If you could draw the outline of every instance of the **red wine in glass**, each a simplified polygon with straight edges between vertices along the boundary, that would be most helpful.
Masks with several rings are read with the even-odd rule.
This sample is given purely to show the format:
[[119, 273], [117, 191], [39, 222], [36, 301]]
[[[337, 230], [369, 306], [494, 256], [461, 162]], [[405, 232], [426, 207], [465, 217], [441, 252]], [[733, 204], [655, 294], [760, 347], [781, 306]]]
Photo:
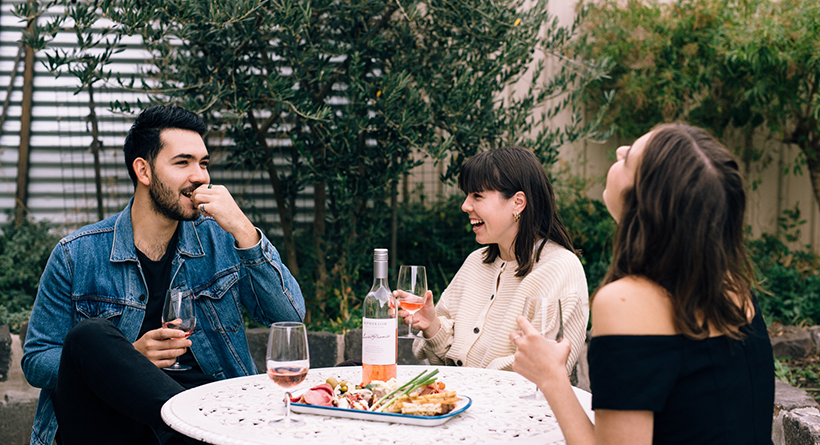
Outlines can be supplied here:
[[[178, 289], [172, 289], [167, 292], [162, 315], [162, 321], [163, 327], [180, 330], [184, 332], [184, 339], [192, 334], [196, 323], [194, 303], [193, 302], [193, 296], [190, 291]], [[176, 356], [174, 364], [163, 369], [167, 371], [185, 371], [191, 369], [191, 366], [181, 365]]]
[[179, 338], [187, 338], [193, 333], [195, 325], [195, 319], [193, 322], [187, 321], [182, 321], [178, 319], [171, 322], [163, 323], [163, 328], [170, 329], [175, 329], [180, 330], [184, 332], [184, 336]]

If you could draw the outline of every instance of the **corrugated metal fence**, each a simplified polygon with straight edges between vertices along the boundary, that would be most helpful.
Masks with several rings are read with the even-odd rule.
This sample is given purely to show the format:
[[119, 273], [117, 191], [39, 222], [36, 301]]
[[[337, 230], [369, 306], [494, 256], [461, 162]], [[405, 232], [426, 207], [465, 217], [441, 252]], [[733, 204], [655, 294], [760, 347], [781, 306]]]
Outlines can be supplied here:
[[[75, 94], [79, 81], [67, 73], [57, 78], [41, 63], [47, 58], [42, 51], [35, 55], [29, 179], [27, 207], [34, 220], [47, 220], [62, 225], [65, 232], [97, 219], [97, 209], [93, 154], [90, 149], [92, 140], [88, 117], [90, 113], [87, 91]], [[104, 214], [108, 216], [121, 210], [133, 193], [133, 187], [124, 165], [121, 147], [134, 116], [114, 114], [109, 109], [109, 103], [114, 100], [135, 102], [138, 98], [146, 101], [146, 97], [108, 85], [97, 85], [94, 96], [102, 146], [100, 153]], [[267, 221], [277, 227], [278, 216], [268, 176], [264, 171], [228, 171], [219, 163], [225, 151], [211, 141], [212, 161], [211, 175], [213, 182], [227, 185], [237, 200], [255, 219]], [[23, 65], [21, 61], [13, 86], [7, 119], [0, 132], [0, 225], [8, 221], [14, 208], [19, 154], [23, 90]], [[0, 5], [0, 101], [4, 100], [18, 50], [18, 42], [26, 25], [12, 14], [13, 6], [22, 2], [5, 0]], [[135, 73], [148, 54], [132, 41], [109, 67], [115, 73]], [[312, 217], [312, 189], [301, 191], [303, 197], [297, 201], [296, 223], [308, 224]], [[60, 33], [53, 43], [69, 49], [74, 41], [71, 33]]]

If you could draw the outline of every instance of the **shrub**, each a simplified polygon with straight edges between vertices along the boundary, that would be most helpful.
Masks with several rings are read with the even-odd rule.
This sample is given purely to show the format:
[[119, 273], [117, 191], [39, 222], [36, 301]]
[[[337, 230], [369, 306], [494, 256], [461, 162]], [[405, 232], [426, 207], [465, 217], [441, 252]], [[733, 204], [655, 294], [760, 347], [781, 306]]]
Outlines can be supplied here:
[[585, 272], [590, 295], [596, 290], [604, 276], [611, 262], [612, 252], [612, 242], [616, 225], [602, 201], [590, 198], [583, 192], [579, 191], [570, 200], [563, 200], [559, 204], [559, 213], [569, 232], [572, 240], [573, 246], [581, 255], [581, 259]]
[[760, 284], [756, 287], [759, 303], [768, 323], [776, 321], [786, 324], [820, 324], [820, 256], [812, 252], [808, 246], [802, 250], [792, 250], [775, 235], [764, 234], [761, 238], [748, 243], [749, 254], [754, 264], [756, 278]]
[[49, 257], [51, 251], [59, 239], [59, 236], [51, 233], [52, 225], [47, 222], [34, 223], [26, 220], [24, 223], [16, 227], [10, 224], [2, 228], [2, 233], [0, 237], [0, 324], [8, 324], [13, 332], [17, 333], [21, 323], [27, 320], [35, 299], [40, 277]]
[[[467, 217], [461, 210], [462, 195], [452, 195], [424, 203], [424, 200], [400, 204], [398, 215], [398, 236], [395, 267], [401, 264], [417, 264], [426, 266], [429, 288], [437, 300], [470, 252], [481, 247], [476, 242]], [[372, 247], [390, 247], [390, 237], [387, 232], [369, 233], [368, 258], [361, 261], [365, 264], [356, 276], [345, 277], [342, 281], [333, 283], [325, 290], [326, 300], [321, 302], [309, 297], [315, 292], [313, 279], [300, 282], [311, 317], [307, 322], [310, 330], [323, 330], [340, 333], [360, 327], [362, 315], [360, 301], [370, 288], [372, 281]], [[312, 244], [312, 235], [307, 231], [296, 236], [305, 246], [303, 252], [310, 256], [303, 261], [302, 273], [305, 277], [315, 273], [315, 262], [310, 260], [315, 254]], [[359, 301], [350, 307], [347, 314], [342, 313], [341, 308], [346, 294], [357, 295]], [[396, 282], [391, 269], [389, 279], [392, 287]]]
[[482, 247], [477, 243], [467, 215], [460, 209], [465, 195], [456, 194], [448, 197], [441, 197], [429, 205], [418, 202], [408, 204], [400, 212], [397, 264], [414, 264], [425, 265], [427, 271], [428, 287], [437, 299], [448, 285], [469, 254]]

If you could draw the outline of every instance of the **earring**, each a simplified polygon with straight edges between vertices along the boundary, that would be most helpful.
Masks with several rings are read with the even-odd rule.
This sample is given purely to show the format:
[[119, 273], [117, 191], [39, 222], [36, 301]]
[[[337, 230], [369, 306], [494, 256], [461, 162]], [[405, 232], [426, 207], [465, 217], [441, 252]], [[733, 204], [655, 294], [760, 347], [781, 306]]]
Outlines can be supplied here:
[[520, 212], [517, 212], [513, 213], [513, 218], [515, 222], [518, 222], [520, 220], [521, 214]]

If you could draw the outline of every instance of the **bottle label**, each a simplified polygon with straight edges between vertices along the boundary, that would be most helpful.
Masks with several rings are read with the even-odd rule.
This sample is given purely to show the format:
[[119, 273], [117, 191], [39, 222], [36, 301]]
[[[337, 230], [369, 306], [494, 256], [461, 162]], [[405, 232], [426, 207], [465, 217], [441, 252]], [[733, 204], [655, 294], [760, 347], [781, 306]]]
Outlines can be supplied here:
[[363, 318], [362, 351], [362, 359], [363, 363], [371, 365], [391, 365], [396, 363], [397, 331], [397, 319], [393, 318], [378, 319], [368, 318]]

